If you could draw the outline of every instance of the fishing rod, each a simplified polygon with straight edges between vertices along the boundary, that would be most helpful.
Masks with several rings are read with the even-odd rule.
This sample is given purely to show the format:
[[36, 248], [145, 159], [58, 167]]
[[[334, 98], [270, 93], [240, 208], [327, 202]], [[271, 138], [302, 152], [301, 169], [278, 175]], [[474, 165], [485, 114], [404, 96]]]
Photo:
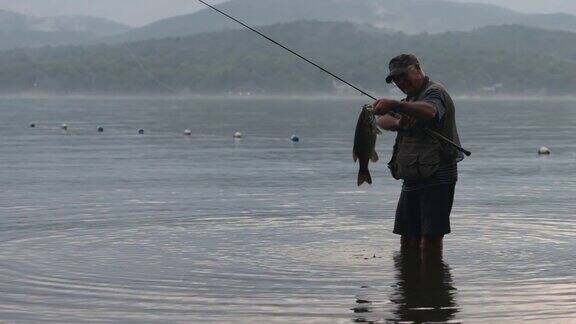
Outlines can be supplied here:
[[[252, 27], [236, 18], [209, 4], [202, 0], [196, 0], [198, 1], [206, 6], [232, 20], [282, 48], [310, 64], [356, 90], [362, 94], [376, 101], [378, 99], [356, 86], [347, 81], [318, 64], [312, 61], [298, 53]], [[471, 152], [461, 147], [461, 146], [449, 139], [439, 133], [428, 128], [424, 130], [430, 135], [436, 138], [444, 141], [469, 157]]]
[[284, 49], [319, 69], [351, 87], [358, 91], [362, 94], [374, 100], [378, 100], [358, 87], [352, 84], [335, 74], [327, 70], [327, 69], [312, 61], [298, 53], [273, 39], [241, 21], [235, 18], [215, 7], [209, 4], [202, 0], [197, 0], [212, 9], [243, 26]]

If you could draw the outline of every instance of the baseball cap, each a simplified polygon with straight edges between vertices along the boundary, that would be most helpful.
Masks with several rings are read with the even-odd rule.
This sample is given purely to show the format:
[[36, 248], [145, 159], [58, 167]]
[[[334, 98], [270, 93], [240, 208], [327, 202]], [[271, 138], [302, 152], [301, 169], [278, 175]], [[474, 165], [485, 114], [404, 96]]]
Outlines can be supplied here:
[[414, 54], [401, 54], [391, 59], [389, 63], [389, 68], [390, 72], [386, 79], [386, 83], [391, 83], [394, 77], [407, 73], [410, 66], [420, 66], [419, 60], [417, 58]]

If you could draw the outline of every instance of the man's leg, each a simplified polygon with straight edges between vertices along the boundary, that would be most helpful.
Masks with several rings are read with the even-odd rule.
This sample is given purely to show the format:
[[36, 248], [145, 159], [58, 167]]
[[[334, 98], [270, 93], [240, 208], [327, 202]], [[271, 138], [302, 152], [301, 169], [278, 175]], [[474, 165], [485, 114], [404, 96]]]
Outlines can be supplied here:
[[429, 236], [423, 236], [421, 242], [421, 249], [425, 252], [430, 252], [437, 253], [441, 254], [443, 249], [443, 239], [444, 235], [431, 235]]
[[422, 228], [422, 236], [421, 247], [423, 251], [430, 252], [442, 253], [443, 245], [443, 236], [451, 232], [450, 221], [450, 216], [453, 204], [455, 185], [451, 185], [442, 185], [430, 187], [423, 190], [421, 202]]
[[396, 234], [401, 235], [401, 249], [419, 248], [421, 239], [420, 234], [421, 232], [419, 200], [419, 196], [417, 192], [406, 192], [402, 191], [399, 199], [395, 217], [394, 232]]
[[401, 250], [403, 251], [420, 248], [421, 244], [421, 240], [420, 237], [415, 237], [403, 235], [402, 237], [401, 235]]

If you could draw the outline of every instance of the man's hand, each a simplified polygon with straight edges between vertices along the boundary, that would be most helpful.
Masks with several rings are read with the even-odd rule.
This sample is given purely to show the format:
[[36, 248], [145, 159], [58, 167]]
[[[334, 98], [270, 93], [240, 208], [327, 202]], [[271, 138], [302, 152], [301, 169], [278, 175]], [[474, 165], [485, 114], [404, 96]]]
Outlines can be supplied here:
[[386, 114], [397, 107], [400, 103], [399, 102], [395, 100], [385, 99], [379, 99], [373, 103], [373, 111], [375, 115], [384, 115]]
[[379, 116], [377, 119], [377, 123], [380, 128], [390, 131], [407, 130], [413, 128], [417, 121], [416, 119], [408, 116], [402, 115], [394, 116], [386, 114], [388, 115]]
[[379, 127], [385, 130], [390, 131], [398, 131], [400, 127], [400, 119], [396, 117], [389, 115], [385, 115], [381, 116], [377, 116], [377, 123]]
[[398, 128], [404, 130], [406, 130], [414, 127], [417, 121], [416, 119], [405, 115], [402, 115], [399, 120], [398, 123]]

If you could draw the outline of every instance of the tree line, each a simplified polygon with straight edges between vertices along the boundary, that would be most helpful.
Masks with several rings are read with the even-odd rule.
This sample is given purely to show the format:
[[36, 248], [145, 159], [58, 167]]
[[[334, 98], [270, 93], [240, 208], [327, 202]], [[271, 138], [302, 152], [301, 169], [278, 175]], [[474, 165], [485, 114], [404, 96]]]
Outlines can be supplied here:
[[[332, 78], [249, 31], [236, 30], [112, 45], [70, 46], [15, 50], [0, 52], [0, 92], [7, 93], [34, 91], [43, 92], [73, 93], [206, 93], [250, 92], [255, 93], [294, 93], [333, 92], [337, 90]], [[450, 88], [453, 92], [464, 93], [499, 92], [517, 94], [573, 94], [576, 84], [576, 34], [517, 26], [498, 26], [482, 28], [469, 32], [455, 32], [413, 35], [376, 29], [368, 26], [342, 22], [301, 21], [262, 27], [262, 31], [348, 80], [370, 91], [384, 90], [388, 62], [391, 57], [404, 52], [413, 52], [420, 57], [427, 73]]]

